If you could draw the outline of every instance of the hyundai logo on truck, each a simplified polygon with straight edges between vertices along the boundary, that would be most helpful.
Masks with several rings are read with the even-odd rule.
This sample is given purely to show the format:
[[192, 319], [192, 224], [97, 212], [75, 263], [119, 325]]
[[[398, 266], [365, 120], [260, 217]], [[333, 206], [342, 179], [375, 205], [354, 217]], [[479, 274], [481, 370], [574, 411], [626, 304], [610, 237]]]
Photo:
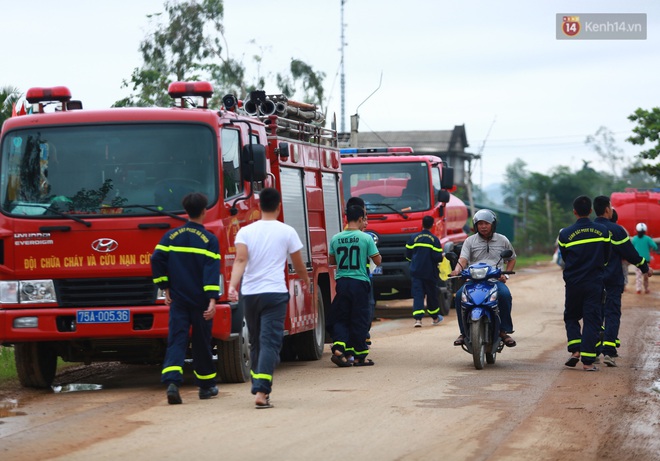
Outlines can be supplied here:
[[115, 240], [108, 238], [102, 238], [96, 240], [92, 243], [92, 247], [95, 251], [103, 253], [108, 253], [113, 251], [118, 248], [118, 244]]

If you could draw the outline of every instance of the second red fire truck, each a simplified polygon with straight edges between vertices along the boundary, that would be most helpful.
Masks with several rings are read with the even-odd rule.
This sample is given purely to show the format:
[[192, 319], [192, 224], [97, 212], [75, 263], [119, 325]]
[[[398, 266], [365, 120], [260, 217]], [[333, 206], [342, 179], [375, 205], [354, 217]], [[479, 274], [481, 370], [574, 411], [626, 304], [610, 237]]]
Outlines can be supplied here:
[[[342, 158], [344, 199], [354, 196], [361, 197], [365, 202], [368, 215], [368, 231], [376, 235], [382, 260], [382, 266], [377, 268], [372, 279], [376, 299], [397, 299], [410, 297], [410, 285], [409, 264], [405, 257], [405, 246], [411, 234], [421, 231], [423, 217], [429, 215], [435, 217], [435, 225], [432, 232], [439, 237], [443, 245], [450, 241], [460, 245], [467, 237], [463, 229], [467, 219], [467, 208], [461, 200], [450, 193], [454, 186], [452, 168], [447, 167], [440, 157], [428, 155], [415, 155], [411, 147], [392, 147], [388, 148], [347, 148], [341, 150]], [[441, 305], [443, 316], [449, 311], [452, 292], [442, 281], [439, 286]]]

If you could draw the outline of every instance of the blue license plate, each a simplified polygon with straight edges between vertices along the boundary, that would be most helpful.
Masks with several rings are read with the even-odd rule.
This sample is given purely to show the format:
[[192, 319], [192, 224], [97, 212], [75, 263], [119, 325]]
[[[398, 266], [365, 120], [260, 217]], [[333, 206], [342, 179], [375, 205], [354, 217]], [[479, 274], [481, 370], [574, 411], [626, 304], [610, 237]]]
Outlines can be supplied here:
[[130, 311], [127, 309], [106, 309], [102, 310], [81, 310], [77, 311], [77, 323], [81, 324], [84, 323], [126, 323], [130, 322]]
[[372, 275], [382, 275], [383, 273], [383, 271], [382, 266], [376, 266], [372, 272]]

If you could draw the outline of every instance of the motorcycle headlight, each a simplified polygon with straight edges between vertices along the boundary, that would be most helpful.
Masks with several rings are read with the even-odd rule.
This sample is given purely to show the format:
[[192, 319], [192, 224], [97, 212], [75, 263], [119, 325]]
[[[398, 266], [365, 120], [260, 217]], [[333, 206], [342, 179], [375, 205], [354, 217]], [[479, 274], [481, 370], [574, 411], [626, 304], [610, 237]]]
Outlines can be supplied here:
[[474, 280], [481, 280], [485, 279], [488, 272], [489, 267], [470, 267], [469, 270], [470, 277]]

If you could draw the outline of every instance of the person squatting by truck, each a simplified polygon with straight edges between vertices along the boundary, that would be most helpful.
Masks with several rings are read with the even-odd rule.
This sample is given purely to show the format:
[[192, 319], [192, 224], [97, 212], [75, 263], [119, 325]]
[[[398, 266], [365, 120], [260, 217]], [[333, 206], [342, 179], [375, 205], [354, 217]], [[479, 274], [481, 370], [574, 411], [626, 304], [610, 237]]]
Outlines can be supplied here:
[[154, 283], [165, 292], [165, 302], [170, 306], [168, 343], [162, 370], [161, 381], [168, 386], [166, 392], [168, 404], [182, 404], [179, 389], [183, 382], [183, 367], [189, 342], [189, 332], [192, 325], [192, 352], [195, 380], [199, 388], [199, 399], [208, 399], [217, 395], [216, 372], [212, 355], [212, 320], [215, 314], [216, 300], [219, 296], [220, 256], [218, 238], [203, 227], [208, 201], [205, 195], [198, 193], [190, 193], [183, 198], [182, 204], [189, 217], [188, 222], [182, 226], [167, 232], [156, 246], [151, 259], [151, 263]]
[[[422, 221], [422, 231], [412, 235], [406, 245], [406, 259], [410, 262], [411, 292], [413, 299], [413, 317], [415, 321], [414, 327], [421, 327], [425, 311], [432, 319], [432, 325], [439, 325], [443, 318], [439, 311], [438, 287], [439, 273], [438, 266], [443, 260], [442, 247], [440, 241], [431, 231], [435, 219], [431, 216], [425, 216]], [[426, 310], [423, 308], [426, 297]]]
[[373, 361], [367, 358], [370, 349], [366, 343], [372, 318], [372, 314], [369, 305], [369, 295], [371, 285], [365, 262], [368, 256], [378, 266], [381, 262], [381, 257], [372, 237], [362, 232], [367, 224], [365, 210], [358, 206], [350, 206], [346, 211], [348, 224], [345, 230], [333, 236], [330, 243], [329, 262], [338, 266], [335, 275], [336, 285], [336, 294], [332, 302], [329, 323], [333, 343], [331, 361], [340, 367], [374, 365]]
[[[599, 371], [594, 364], [597, 357], [596, 346], [601, 332], [604, 289], [605, 267], [610, 257], [610, 232], [604, 224], [590, 221], [592, 201], [589, 197], [583, 195], [576, 198], [573, 203], [573, 212], [577, 219], [575, 223], [562, 229], [558, 238], [559, 246], [565, 265], [563, 272], [563, 278], [565, 282], [565, 301], [564, 320], [567, 337], [567, 350], [571, 355], [565, 365], [574, 368], [581, 359], [584, 371]], [[582, 329], [579, 323], [582, 319]]]
[[647, 261], [635, 250], [625, 229], [611, 220], [614, 212], [609, 197], [605, 196], [596, 196], [593, 202], [594, 211], [597, 217], [593, 222], [602, 224], [610, 231], [611, 247], [610, 257], [605, 269], [604, 283], [605, 287], [605, 301], [603, 311], [604, 329], [601, 343], [597, 349], [597, 353], [603, 353], [603, 362], [610, 367], [617, 367], [614, 357], [617, 357], [618, 337], [621, 315], [621, 299], [624, 287], [624, 277], [622, 265], [622, 260], [626, 260], [640, 270], [642, 273], [652, 275], [652, 271], [649, 267]]
[[[516, 252], [507, 237], [496, 232], [497, 218], [493, 210], [483, 209], [476, 212], [473, 217], [474, 234], [467, 238], [464, 242], [458, 262], [450, 275], [455, 276], [459, 275], [461, 271], [470, 265], [482, 262], [492, 266], [497, 266], [505, 262], [507, 271], [513, 271], [516, 263]], [[507, 347], [515, 347], [517, 343], [509, 334], [514, 332], [511, 314], [512, 304], [512, 298], [511, 293], [506, 284], [509, 276], [503, 274], [496, 283], [498, 292], [498, 306], [500, 313], [501, 327], [500, 336]], [[455, 296], [455, 305], [460, 332], [459, 336], [454, 342], [454, 346], [460, 346], [464, 344], [465, 332], [460, 313], [461, 305], [460, 305], [464, 286], [460, 287]], [[512, 256], [502, 261], [499, 256], [503, 250], [512, 250]]]

